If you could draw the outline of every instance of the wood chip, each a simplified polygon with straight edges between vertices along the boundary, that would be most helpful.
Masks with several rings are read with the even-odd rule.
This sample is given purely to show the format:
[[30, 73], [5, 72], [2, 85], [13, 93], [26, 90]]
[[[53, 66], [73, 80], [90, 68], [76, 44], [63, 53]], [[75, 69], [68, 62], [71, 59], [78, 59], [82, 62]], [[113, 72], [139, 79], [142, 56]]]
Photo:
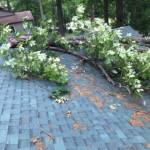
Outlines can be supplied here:
[[29, 118], [25, 116], [24, 119], [29, 119]]
[[74, 130], [81, 129], [87, 129], [87, 127], [79, 125], [80, 124], [73, 124], [72, 127]]

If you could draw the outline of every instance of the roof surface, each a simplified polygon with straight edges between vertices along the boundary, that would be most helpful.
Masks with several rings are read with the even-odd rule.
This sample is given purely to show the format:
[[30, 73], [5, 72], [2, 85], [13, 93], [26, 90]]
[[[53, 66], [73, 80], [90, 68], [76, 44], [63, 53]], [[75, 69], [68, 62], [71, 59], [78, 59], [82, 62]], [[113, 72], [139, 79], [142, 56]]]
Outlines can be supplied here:
[[[15, 12], [9, 11], [8, 10], [4, 10], [1, 8], [0, 7], [0, 12], [3, 11], [3, 12], [12, 13], [10, 16], [13, 15], [15, 15]], [[0, 18], [4, 17], [5, 16], [0, 16]]]
[[[5, 74], [0, 65], [0, 134], [0, 150], [37, 150], [36, 145], [32, 141], [32, 137], [40, 137], [39, 140], [41, 144], [45, 143], [47, 147], [45, 150], [53, 149], [54, 150], [149, 150], [150, 144], [150, 122], [142, 117], [137, 118], [136, 122], [142, 121], [144, 125], [142, 126], [133, 126], [128, 122], [135, 117], [135, 110], [138, 109], [138, 114], [143, 110], [150, 114], [150, 99], [149, 94], [144, 92], [143, 96], [147, 103], [145, 106], [140, 98], [136, 100], [123, 90], [116, 87], [109, 83], [100, 70], [94, 66], [89, 66], [89, 64], [80, 62], [79, 58], [75, 57], [75, 56], [59, 52], [54, 52], [63, 58], [60, 63], [64, 64], [69, 72], [68, 76], [69, 80], [64, 88], [71, 90], [72, 94], [63, 96], [70, 100], [67, 104], [65, 103], [57, 104], [54, 99], [49, 98], [48, 94], [55, 88], [63, 88], [50, 81], [41, 81], [31, 80], [28, 84], [28, 81], [15, 78], [11, 72]], [[55, 137], [55, 141], [51, 140], [49, 136], [42, 131], [41, 129]], [[71, 111], [72, 117], [67, 117], [65, 112]], [[73, 70], [71, 66], [79, 66], [77, 70]], [[82, 74], [76, 73], [83, 70], [87, 71]], [[109, 95], [108, 92], [114, 93], [116, 95], [114, 96]], [[116, 110], [110, 108], [110, 104], [114, 106]], [[4, 62], [0, 56], [0, 64]], [[128, 31], [133, 34], [131, 27]], [[76, 50], [76, 52], [82, 54], [82, 51], [80, 52]], [[39, 116], [37, 117], [36, 111], [38, 112]], [[47, 87], [48, 91], [45, 90]], [[39, 123], [41, 127], [39, 127]]]
[[[104, 76], [101, 75], [102, 72], [95, 67], [91, 67], [86, 63], [81, 65], [79, 59], [74, 56], [57, 52], [59, 58], [61, 55], [64, 59], [61, 62], [69, 72], [69, 81], [65, 88], [70, 89], [72, 93], [69, 98], [69, 94], [64, 96], [70, 100], [67, 104], [65, 103], [57, 104], [55, 100], [48, 97], [50, 92], [55, 88], [61, 88], [54, 83], [49, 81], [31, 81], [29, 84], [27, 80], [16, 79], [9, 73], [6, 75], [4, 71], [0, 68], [0, 81], [1, 85], [0, 90], [0, 141], [0, 146], [1, 150], [38, 150], [32, 142], [32, 137], [41, 137], [39, 141], [45, 143], [48, 148], [44, 150], [122, 150], [127, 150], [131, 149], [142, 150], [148, 150], [148, 144], [150, 144], [150, 130], [148, 127], [150, 126], [150, 122], [144, 122], [142, 117], [138, 119], [141, 119], [145, 126], [132, 126], [129, 122], [133, 114], [133, 110], [137, 106], [142, 109], [148, 109], [147, 112], [149, 112], [150, 99], [148, 94], [144, 93], [143, 98], [148, 101], [145, 107], [140, 99], [135, 100], [125, 92], [109, 83]], [[72, 70], [70, 66], [77, 66], [82, 70], [87, 70], [83, 75], [75, 73], [80, 70]], [[54, 141], [50, 139], [47, 134], [41, 131], [38, 122], [43, 130], [55, 137]], [[64, 112], [72, 111], [71, 112], [72, 117], [67, 118]], [[107, 95], [107, 91], [116, 94], [116, 96]], [[117, 109], [115, 110], [109, 109], [111, 104]], [[35, 114], [37, 109], [39, 117]], [[128, 106], [132, 107], [129, 110]], [[48, 91], [45, 90], [47, 87]], [[119, 107], [116, 105], [120, 104]]]
[[0, 23], [2, 24], [6, 24], [15, 23], [22, 22], [22, 18], [27, 16], [31, 17], [27, 20], [30, 21], [28, 20], [33, 20], [34, 19], [31, 12], [29, 11], [23, 11], [25, 12], [21, 12], [15, 13], [15, 15], [4, 17], [0, 18]]

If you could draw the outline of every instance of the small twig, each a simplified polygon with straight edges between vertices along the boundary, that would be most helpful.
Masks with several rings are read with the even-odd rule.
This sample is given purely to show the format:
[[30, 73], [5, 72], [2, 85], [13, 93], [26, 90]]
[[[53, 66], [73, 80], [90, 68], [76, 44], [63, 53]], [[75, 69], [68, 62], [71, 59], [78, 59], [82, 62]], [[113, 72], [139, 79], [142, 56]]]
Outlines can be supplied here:
[[41, 126], [38, 121], [38, 124], [40, 128], [43, 132], [49, 136], [54, 140], [54, 136], [53, 136], [45, 131], [43, 130], [45, 129], [41, 128]]
[[36, 111], [37, 117], [39, 117], [37, 109]]
[[116, 84], [114, 85], [120, 87], [118, 88], [123, 88], [127, 89], [129, 94], [132, 95], [130, 89], [126, 86], [122, 86], [121, 83]]
[[[52, 137], [50, 138], [54, 140], [54, 136], [53, 136], [45, 131], [41, 126], [39, 122], [38, 123], [38, 124], [41, 130], [42, 131], [50, 137]], [[39, 119], [39, 115], [37, 109], [36, 112], [37, 116]]]
[[43, 87], [36, 82], [36, 78], [35, 80], [33, 80], [38, 86], [42, 88], [47, 90], [49, 94], [49, 90], [48, 89]]

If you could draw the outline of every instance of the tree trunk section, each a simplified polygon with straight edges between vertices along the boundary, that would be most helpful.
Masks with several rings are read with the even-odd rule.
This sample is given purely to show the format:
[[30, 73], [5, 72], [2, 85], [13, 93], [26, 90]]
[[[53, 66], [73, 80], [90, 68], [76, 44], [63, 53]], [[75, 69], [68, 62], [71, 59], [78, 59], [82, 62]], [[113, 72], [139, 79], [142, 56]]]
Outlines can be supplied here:
[[108, 0], [104, 0], [104, 16], [105, 24], [106, 22], [109, 26], [108, 17]]
[[40, 6], [41, 17], [43, 24], [44, 22], [44, 17], [42, 4], [42, 0], [39, 0]]
[[56, 4], [54, 0], [52, 2], [53, 9], [52, 12], [53, 18], [54, 30], [55, 32], [56, 30], [56, 21], [55, 10]]
[[29, 0], [25, 0], [26, 4], [26, 10], [29, 10], [28, 1]]
[[131, 22], [132, 20], [135, 16], [136, 12], [137, 2], [138, 1], [134, 0], [132, 4], [132, 8], [133, 8], [131, 11]]
[[116, 26], [119, 27], [123, 26], [123, 21], [122, 17], [123, 11], [123, 0], [116, 0], [116, 14], [117, 22]]
[[64, 28], [65, 34], [67, 30], [66, 21], [65, 15], [66, 11], [64, 9], [64, 18], [63, 16], [64, 20]]
[[[147, 47], [150, 47], [150, 37], [148, 38], [139, 38], [135, 37], [130, 39], [133, 41], [135, 41], [141, 45], [146, 46], [146, 48], [140, 48], [136, 49], [140, 52], [147, 51], [150, 49]], [[80, 41], [84, 43], [86, 40], [86, 36], [76, 36], [72, 37], [65, 37], [65, 38], [68, 42], [69, 44], [73, 44], [77, 45], [81, 42]], [[26, 41], [26, 38], [28, 37], [24, 36], [21, 37], [16, 41], [14, 37], [10, 36], [7, 43], [10, 43], [11, 44], [11, 48], [13, 48], [17, 46], [20, 42], [25, 41]], [[55, 40], [51, 39], [48, 39], [48, 45], [51, 46], [58, 46], [55, 44]], [[121, 44], [122, 43], [122, 39], [120, 39]], [[40, 43], [43, 41], [36, 41]], [[61, 38], [60, 39], [61, 41]]]
[[7, 0], [7, 3], [8, 11], [11, 11], [10, 3], [9, 0]]
[[92, 5], [90, 6], [91, 8], [90, 13], [91, 25], [94, 19], [94, 4], [90, 4]]
[[61, 0], [56, 0], [57, 6], [57, 10], [59, 22], [60, 30], [61, 35], [63, 36], [65, 32], [64, 33], [63, 19], [62, 5], [62, 4]]

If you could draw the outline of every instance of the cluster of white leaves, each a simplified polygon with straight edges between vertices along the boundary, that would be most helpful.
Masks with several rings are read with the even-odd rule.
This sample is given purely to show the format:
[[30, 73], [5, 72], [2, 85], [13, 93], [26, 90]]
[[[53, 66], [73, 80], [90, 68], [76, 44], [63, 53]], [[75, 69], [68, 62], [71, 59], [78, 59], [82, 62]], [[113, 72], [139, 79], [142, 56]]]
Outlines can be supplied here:
[[9, 24], [8, 27], [7, 25], [5, 29], [4, 27], [3, 34], [8, 33], [12, 31], [12, 29], [10, 29]]
[[70, 50], [71, 48], [71, 47], [65, 37], [60, 37], [62, 38], [57, 38], [55, 39], [55, 43], [59, 45], [64, 47], [65, 49]]
[[6, 26], [2, 25], [4, 26], [0, 26], [0, 43], [4, 43], [2, 42], [8, 38], [8, 35], [6, 35], [12, 31], [12, 29], [10, 29], [9, 25]]
[[74, 22], [78, 21], [78, 16], [73, 16], [72, 21]]
[[52, 23], [52, 19], [51, 19], [46, 22], [51, 23]]
[[60, 42], [62, 43], [60, 44], [68, 44], [68, 41], [64, 38], [66, 37], [62, 37]]
[[0, 48], [0, 55], [3, 56], [3, 53], [5, 55], [10, 47], [11, 47], [10, 43], [6, 44], [7, 43], [3, 44], [2, 45]]
[[37, 30], [37, 34], [41, 35], [46, 33], [46, 29], [42, 29], [40, 26]]
[[82, 4], [78, 5], [77, 9], [77, 13], [84, 13], [85, 8], [84, 8]]
[[23, 22], [23, 29], [27, 29], [28, 25], [28, 22]]
[[27, 20], [31, 17], [29, 16], [25, 16], [24, 18], [23, 16], [23, 21]]
[[[22, 46], [21, 46], [17, 49], [19, 49], [20, 55], [19, 57], [14, 58], [10, 59], [7, 61], [5, 61], [5, 64], [12, 69], [16, 76], [21, 76], [21, 73], [19, 69], [17, 69], [21, 67], [22, 72], [23, 70], [29, 72], [38, 72], [41, 68], [41, 66], [45, 60], [47, 66], [48, 64], [52, 70], [53, 68], [54, 70], [59, 72], [57, 73], [60, 74], [59, 71], [60, 70], [64, 69], [65, 66], [64, 65], [60, 65], [57, 63], [61, 60], [59, 58], [55, 58], [51, 57], [47, 58], [47, 55], [44, 53], [39, 52], [41, 51], [33, 52], [31, 50], [30, 54], [27, 50], [26, 52]], [[8, 48], [7, 46], [7, 48], [3, 46], [0, 50], [2, 50], [2, 49], [6, 51], [8, 51], [9, 46]]]

